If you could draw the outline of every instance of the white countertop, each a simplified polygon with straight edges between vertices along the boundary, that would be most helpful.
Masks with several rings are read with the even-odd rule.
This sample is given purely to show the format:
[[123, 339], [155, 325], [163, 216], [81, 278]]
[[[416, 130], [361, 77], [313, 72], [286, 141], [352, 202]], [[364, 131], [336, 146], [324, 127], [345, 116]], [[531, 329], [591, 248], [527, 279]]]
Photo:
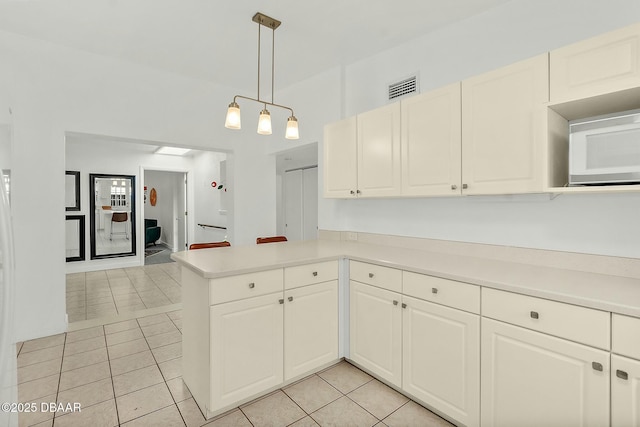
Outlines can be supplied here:
[[445, 278], [478, 285], [520, 293], [622, 314], [640, 317], [640, 280], [626, 277], [585, 272], [465, 256], [459, 256], [435, 252], [353, 242], [315, 240], [300, 242], [290, 242], [205, 249], [174, 253], [171, 258], [206, 278], [214, 278], [342, 258], [347, 258]]

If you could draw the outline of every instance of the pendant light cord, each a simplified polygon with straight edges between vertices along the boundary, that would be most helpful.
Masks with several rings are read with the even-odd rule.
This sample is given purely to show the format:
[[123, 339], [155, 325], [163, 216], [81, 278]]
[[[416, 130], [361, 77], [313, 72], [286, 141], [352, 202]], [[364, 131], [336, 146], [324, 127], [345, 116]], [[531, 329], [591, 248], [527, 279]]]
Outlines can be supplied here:
[[260, 67], [261, 45], [261, 28], [262, 24], [258, 23], [258, 51], [257, 72], [257, 98], [260, 99]]
[[271, 99], [272, 104], [274, 101], [274, 79], [275, 59], [275, 29], [272, 29], [272, 74]]

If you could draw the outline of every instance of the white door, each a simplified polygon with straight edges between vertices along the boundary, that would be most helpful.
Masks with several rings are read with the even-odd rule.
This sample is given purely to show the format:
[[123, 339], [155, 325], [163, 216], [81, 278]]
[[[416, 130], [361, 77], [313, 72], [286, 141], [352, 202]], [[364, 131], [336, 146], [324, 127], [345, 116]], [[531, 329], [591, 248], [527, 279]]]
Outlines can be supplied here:
[[478, 315], [473, 314], [405, 296], [403, 300], [403, 389], [427, 404], [469, 427], [479, 425], [480, 407], [480, 320]]
[[285, 306], [284, 341], [285, 345], [284, 358], [284, 376], [285, 382], [330, 362], [337, 360], [338, 356], [338, 282], [335, 280], [294, 289], [285, 291]]
[[611, 355], [611, 414], [612, 426], [640, 427], [640, 361], [615, 355]]
[[186, 189], [187, 183], [187, 173], [178, 173], [176, 180], [177, 195], [176, 198], [176, 222], [174, 230], [174, 233], [176, 245], [176, 250], [181, 251], [186, 250], [188, 238], [187, 233], [187, 193]]
[[214, 411], [238, 401], [264, 391], [283, 382], [283, 304], [279, 303], [283, 297], [281, 292], [239, 301], [212, 306], [210, 310], [211, 345], [211, 400], [209, 410]]
[[328, 198], [348, 198], [356, 196], [357, 184], [357, 147], [356, 136], [357, 132], [356, 117], [351, 117], [338, 122], [329, 124], [324, 127], [324, 144], [323, 148], [324, 170], [324, 196]]
[[303, 170], [294, 170], [285, 172], [283, 181], [284, 193], [284, 206], [285, 228], [285, 235], [289, 241], [303, 240]]
[[350, 280], [350, 359], [385, 380], [397, 386], [401, 386], [402, 374], [402, 314], [400, 302], [400, 294]]
[[600, 427], [609, 425], [609, 353], [583, 345], [489, 319], [482, 318], [481, 367], [481, 409], [482, 425], [495, 427], [530, 426], [569, 426]]
[[303, 240], [315, 240], [318, 236], [318, 167], [303, 169]]

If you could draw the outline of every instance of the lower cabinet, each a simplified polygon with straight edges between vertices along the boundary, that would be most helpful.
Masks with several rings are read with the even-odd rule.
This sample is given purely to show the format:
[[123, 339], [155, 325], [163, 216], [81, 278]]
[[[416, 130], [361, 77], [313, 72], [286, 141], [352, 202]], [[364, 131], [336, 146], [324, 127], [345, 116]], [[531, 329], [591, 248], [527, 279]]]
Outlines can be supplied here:
[[640, 361], [612, 354], [611, 359], [611, 419], [613, 427], [640, 427]]
[[405, 296], [403, 300], [403, 373], [402, 388], [420, 400], [443, 413], [469, 427], [479, 425], [480, 398], [479, 394], [480, 384], [480, 320], [478, 315]]
[[609, 352], [600, 350], [570, 341], [489, 319], [482, 318], [481, 410], [483, 426], [508, 427], [521, 425], [536, 426], [609, 426], [609, 387], [610, 383]]

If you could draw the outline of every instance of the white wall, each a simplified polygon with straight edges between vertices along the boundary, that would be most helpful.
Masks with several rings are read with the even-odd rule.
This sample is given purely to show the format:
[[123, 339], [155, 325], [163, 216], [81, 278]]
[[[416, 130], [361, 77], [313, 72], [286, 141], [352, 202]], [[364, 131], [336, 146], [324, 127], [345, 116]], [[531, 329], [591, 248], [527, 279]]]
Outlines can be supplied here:
[[[220, 213], [221, 205], [221, 198], [225, 189], [219, 190], [211, 186], [212, 182], [227, 184], [225, 183], [220, 170], [220, 162], [226, 159], [226, 154], [213, 152], [203, 152], [194, 158], [194, 165], [195, 169], [194, 180], [195, 199], [194, 202], [194, 220], [195, 224], [208, 224], [223, 227], [227, 227], [227, 215]], [[189, 237], [189, 243], [202, 242], [222, 241], [228, 236], [227, 230], [221, 230], [196, 226], [194, 236]]]
[[[319, 222], [320, 229], [343, 230], [421, 237], [631, 257], [640, 257], [640, 220], [640, 193], [609, 195], [563, 195], [554, 199], [542, 195], [532, 196], [439, 198], [368, 200], [336, 200], [320, 199]], [[346, 117], [387, 104], [386, 90], [387, 84], [418, 70], [422, 92], [456, 81], [604, 32], [640, 21], [640, 3], [636, 0], [616, 0], [604, 2], [597, 0], [535, 1], [515, 0], [492, 10], [347, 67], [344, 74], [344, 101]]]

